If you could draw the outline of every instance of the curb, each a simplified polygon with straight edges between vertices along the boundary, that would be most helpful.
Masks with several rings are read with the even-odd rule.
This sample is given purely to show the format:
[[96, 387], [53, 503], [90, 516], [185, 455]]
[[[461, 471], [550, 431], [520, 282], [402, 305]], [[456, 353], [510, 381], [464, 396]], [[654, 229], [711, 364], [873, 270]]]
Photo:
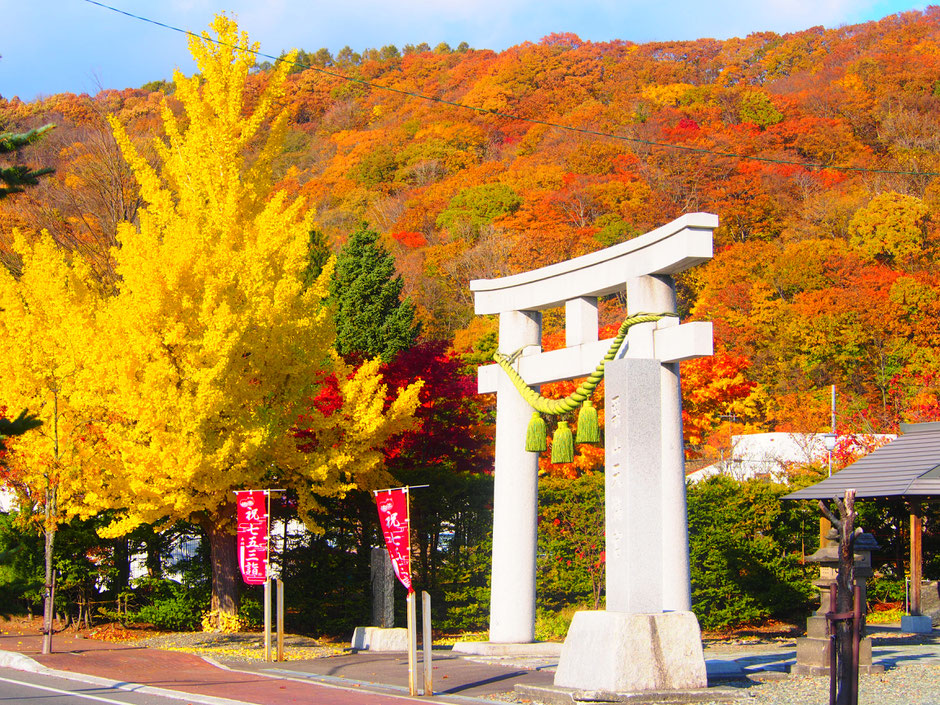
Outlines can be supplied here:
[[0, 650], [0, 666], [17, 670], [38, 673], [51, 673], [53, 670], [43, 666], [33, 659], [20, 653]]
[[110, 679], [68, 671], [62, 671], [46, 667], [30, 657], [19, 653], [0, 650], [0, 666], [26, 672], [30, 672], [124, 691], [164, 697], [169, 699], [184, 700], [202, 705], [253, 705], [242, 701], [210, 696], [206, 696], [122, 681], [117, 681]]
[[419, 699], [429, 704], [434, 703], [440, 705], [491, 705], [495, 702], [491, 699], [437, 692], [432, 695], [409, 695], [406, 687], [356, 679], [295, 671], [288, 669], [271, 669], [271, 672], [238, 669], [216, 661], [209, 656], [201, 656], [204, 660], [213, 665], [232, 672], [248, 674], [337, 690], [359, 693], [367, 693], [389, 698], [413, 701]]

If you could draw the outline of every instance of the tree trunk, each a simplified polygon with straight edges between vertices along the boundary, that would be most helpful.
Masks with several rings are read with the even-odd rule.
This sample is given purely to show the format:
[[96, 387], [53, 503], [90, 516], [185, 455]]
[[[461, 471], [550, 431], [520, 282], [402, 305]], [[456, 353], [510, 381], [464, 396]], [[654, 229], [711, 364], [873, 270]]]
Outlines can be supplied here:
[[204, 527], [208, 536], [210, 549], [210, 559], [212, 570], [211, 603], [210, 609], [219, 615], [215, 626], [220, 627], [224, 625], [221, 614], [234, 616], [237, 612], [239, 583], [238, 578], [237, 552], [235, 535], [229, 532], [225, 523], [221, 525], [213, 523]]
[[[845, 491], [844, 500], [836, 498], [839, 515], [838, 519], [830, 513], [823, 502], [819, 501], [819, 506], [839, 533], [839, 563], [836, 592], [836, 612], [844, 614], [853, 612], [855, 583], [853, 546], [856, 533], [855, 522], [857, 515], [855, 508], [855, 489]], [[853, 623], [851, 619], [841, 619], [835, 622], [836, 647], [837, 651], [837, 684], [836, 705], [852, 705], [857, 691], [857, 675], [853, 666]]]
[[44, 540], [44, 560], [45, 566], [44, 577], [44, 608], [43, 631], [42, 654], [48, 654], [52, 652], [52, 642], [54, 611], [54, 572], [53, 557], [55, 533], [54, 517], [55, 513], [55, 488], [47, 485], [45, 503]]
[[115, 569], [115, 578], [111, 590], [115, 599], [124, 591], [128, 588], [130, 580], [130, 555], [128, 538], [125, 536], [113, 540], [113, 558]]
[[162, 536], [152, 531], [144, 540], [146, 551], [146, 564], [148, 576], [152, 578], [163, 578], [163, 551], [165, 547], [165, 542]]

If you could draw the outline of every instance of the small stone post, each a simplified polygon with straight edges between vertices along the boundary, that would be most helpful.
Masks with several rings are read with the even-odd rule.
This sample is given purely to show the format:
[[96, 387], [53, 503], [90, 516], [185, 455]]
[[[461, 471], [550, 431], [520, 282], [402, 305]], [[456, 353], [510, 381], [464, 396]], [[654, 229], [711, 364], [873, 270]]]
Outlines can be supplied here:
[[381, 628], [394, 628], [394, 589], [395, 577], [387, 550], [383, 548], [373, 548], [371, 552], [372, 620], [372, 625]]

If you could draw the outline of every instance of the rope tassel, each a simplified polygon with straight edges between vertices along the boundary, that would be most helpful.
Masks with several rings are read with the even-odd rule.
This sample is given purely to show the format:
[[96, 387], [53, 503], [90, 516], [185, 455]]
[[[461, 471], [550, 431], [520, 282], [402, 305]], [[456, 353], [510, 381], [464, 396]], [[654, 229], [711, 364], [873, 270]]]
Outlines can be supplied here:
[[545, 422], [538, 412], [533, 412], [529, 423], [527, 429], [525, 450], [531, 452], [541, 452], [547, 450], [547, 431]]
[[597, 411], [590, 400], [585, 400], [578, 415], [576, 443], [596, 443], [600, 442], [600, 438]]
[[552, 450], [551, 455], [551, 462], [556, 464], [561, 463], [572, 463], [574, 458], [572, 433], [568, 425], [565, 421], [559, 421], [553, 436]]

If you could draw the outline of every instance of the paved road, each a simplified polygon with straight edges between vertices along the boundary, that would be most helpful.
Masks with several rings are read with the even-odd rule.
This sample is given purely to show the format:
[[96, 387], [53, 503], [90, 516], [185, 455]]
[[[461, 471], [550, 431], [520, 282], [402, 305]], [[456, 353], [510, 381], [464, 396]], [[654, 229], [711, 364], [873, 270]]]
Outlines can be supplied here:
[[[179, 705], [186, 696], [179, 693], [171, 693], [166, 696], [124, 688], [114, 685], [97, 684], [38, 673], [0, 667], [0, 702], [22, 703], [37, 702], [47, 705], [91, 705], [103, 703], [113, 705]], [[226, 701], [219, 699], [213, 705], [238, 705], [237, 701]]]

